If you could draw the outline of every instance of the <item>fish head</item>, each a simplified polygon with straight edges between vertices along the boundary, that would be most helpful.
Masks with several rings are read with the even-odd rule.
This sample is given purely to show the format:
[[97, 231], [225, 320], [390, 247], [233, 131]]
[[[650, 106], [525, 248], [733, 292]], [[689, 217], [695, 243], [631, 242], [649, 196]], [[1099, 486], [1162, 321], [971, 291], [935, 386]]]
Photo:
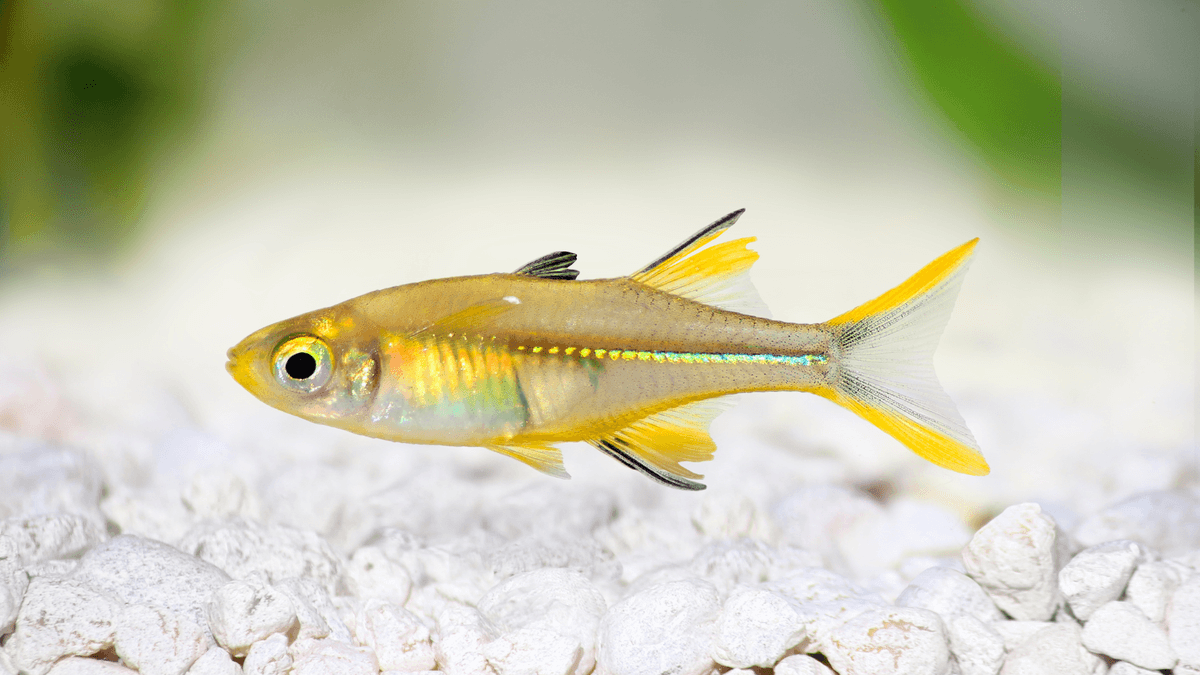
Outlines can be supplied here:
[[310, 313], [268, 326], [248, 336], [228, 351], [227, 369], [236, 381], [256, 397], [275, 408], [316, 422], [338, 426], [348, 425], [368, 408], [378, 380], [377, 343], [369, 333], [360, 329], [352, 315], [334, 308]]

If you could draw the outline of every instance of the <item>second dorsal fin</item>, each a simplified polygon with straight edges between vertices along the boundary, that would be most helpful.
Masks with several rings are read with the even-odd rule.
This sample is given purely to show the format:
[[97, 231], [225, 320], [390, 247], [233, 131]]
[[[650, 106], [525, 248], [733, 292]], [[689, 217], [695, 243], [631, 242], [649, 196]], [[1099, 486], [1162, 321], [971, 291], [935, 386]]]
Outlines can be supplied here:
[[577, 255], [573, 253], [564, 251], [558, 251], [541, 257], [528, 263], [514, 272], [518, 274], [550, 279], [573, 280], [579, 275], [579, 271], [570, 268], [577, 261]]
[[704, 228], [652, 263], [632, 275], [631, 279], [665, 292], [730, 311], [765, 317], [769, 317], [769, 311], [749, 279], [749, 270], [759, 255], [745, 247], [756, 239], [748, 237], [708, 246], [714, 240], [737, 221], [745, 209], [741, 209], [729, 214]]

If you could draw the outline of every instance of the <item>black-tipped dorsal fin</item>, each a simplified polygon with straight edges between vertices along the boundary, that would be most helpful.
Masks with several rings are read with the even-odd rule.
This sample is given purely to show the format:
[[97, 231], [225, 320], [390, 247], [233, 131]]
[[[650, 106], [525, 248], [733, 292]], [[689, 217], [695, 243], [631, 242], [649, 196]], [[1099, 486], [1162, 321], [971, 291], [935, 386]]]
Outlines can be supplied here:
[[564, 251], [560, 251], [548, 254], [530, 262], [518, 269], [514, 273], [548, 279], [574, 280], [578, 277], [579, 271], [570, 268], [577, 261], [577, 255], [573, 253]]
[[697, 462], [710, 460], [716, 448], [708, 432], [712, 420], [728, 406], [722, 401], [711, 399], [687, 404], [659, 412], [638, 420], [624, 429], [588, 441], [609, 456], [663, 484], [682, 490], [704, 490], [706, 485], [692, 480], [704, 477], [681, 466], [680, 461]]
[[763, 317], [769, 317], [769, 311], [749, 279], [749, 270], [758, 257], [757, 253], [745, 247], [756, 239], [748, 237], [708, 246], [714, 240], [737, 221], [745, 209], [741, 209], [731, 213], [704, 228], [660, 258], [632, 275], [631, 279], [665, 292], [723, 309]]

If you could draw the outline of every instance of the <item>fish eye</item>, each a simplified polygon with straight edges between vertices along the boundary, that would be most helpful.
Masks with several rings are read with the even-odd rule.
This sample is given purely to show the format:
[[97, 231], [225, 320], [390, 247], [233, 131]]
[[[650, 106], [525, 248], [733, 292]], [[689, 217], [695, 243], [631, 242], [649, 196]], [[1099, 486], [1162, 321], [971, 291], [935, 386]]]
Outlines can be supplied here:
[[284, 388], [303, 393], [312, 393], [320, 389], [328, 383], [332, 370], [332, 357], [328, 347], [321, 339], [311, 336], [297, 336], [286, 339], [276, 348], [273, 360], [273, 368], [276, 379]]

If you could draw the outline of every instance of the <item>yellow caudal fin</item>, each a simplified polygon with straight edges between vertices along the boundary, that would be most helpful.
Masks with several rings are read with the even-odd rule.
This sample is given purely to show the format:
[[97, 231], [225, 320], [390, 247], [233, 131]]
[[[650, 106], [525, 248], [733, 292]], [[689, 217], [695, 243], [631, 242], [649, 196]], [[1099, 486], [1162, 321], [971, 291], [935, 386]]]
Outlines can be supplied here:
[[936, 465], [966, 474], [985, 475], [990, 471], [969, 429], [935, 376], [932, 357], [953, 306], [977, 238], [941, 256], [900, 285], [869, 302], [831, 320], [825, 324], [835, 330], [838, 353], [836, 376], [830, 387], [816, 392], [855, 412]]
[[721, 401], [711, 399], [695, 402], [659, 412], [639, 420], [623, 429], [589, 441], [593, 445], [609, 456], [663, 484], [683, 490], [703, 490], [707, 486], [692, 480], [704, 477], [681, 466], [680, 461], [697, 462], [710, 460], [716, 448], [708, 432], [708, 428], [714, 418], [727, 407]]
[[730, 311], [764, 317], [770, 313], [749, 280], [749, 270], [759, 255], [746, 247], [756, 238], [748, 237], [707, 246], [734, 224], [745, 209], [733, 212], [707, 226], [661, 257], [632, 275], [631, 279], [656, 289]]

